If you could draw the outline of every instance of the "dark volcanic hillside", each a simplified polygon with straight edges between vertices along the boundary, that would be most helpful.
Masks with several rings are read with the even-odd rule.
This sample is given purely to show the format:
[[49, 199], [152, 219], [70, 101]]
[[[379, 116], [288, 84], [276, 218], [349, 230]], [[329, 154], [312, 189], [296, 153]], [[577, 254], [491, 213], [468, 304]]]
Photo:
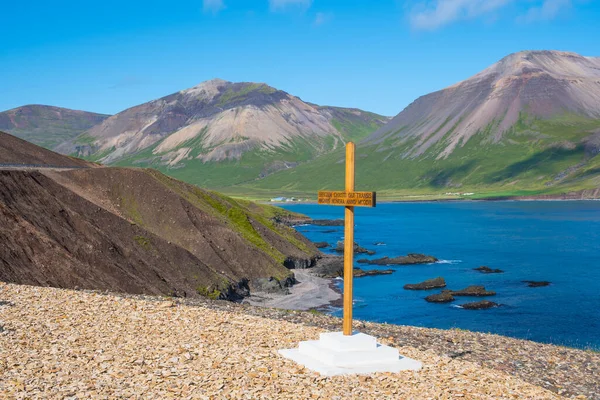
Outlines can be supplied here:
[[74, 138], [83, 132], [100, 123], [110, 116], [107, 115], [43, 105], [28, 105], [0, 112], [0, 130], [7, 132], [35, 144], [51, 149], [64, 142]]
[[0, 131], [0, 166], [5, 165], [31, 165], [44, 166], [67, 167], [88, 167], [94, 165], [83, 160], [75, 158], [64, 156], [34, 145], [26, 141]]
[[291, 229], [273, 221], [275, 216], [289, 214], [284, 210], [230, 199], [175, 180], [152, 170], [99, 167], [63, 171], [49, 170], [0, 170], [0, 280], [25, 284], [182, 296], [236, 297], [245, 293], [246, 282], [263, 277], [275, 277], [285, 284], [293, 275], [284, 265], [285, 261], [311, 263], [318, 251], [308, 241]]
[[316, 106], [265, 84], [241, 82], [236, 83], [215, 79], [156, 100], [122, 111], [89, 130], [71, 142], [64, 143], [56, 149], [64, 154], [70, 154], [114, 165], [131, 166], [151, 166], [180, 179], [205, 186], [218, 187], [261, 178], [279, 170], [290, 168], [340, 147], [349, 140], [362, 139], [389, 120], [384, 117], [356, 109]]
[[[600, 79], [600, 58], [585, 57], [572, 53], [553, 51], [527, 51], [510, 55], [473, 77], [440, 91], [426, 95], [416, 100], [387, 124], [358, 144], [357, 152], [357, 184], [365, 190], [383, 190], [393, 197], [418, 194], [437, 195], [468, 192], [470, 196], [486, 197], [549, 194], [553, 195], [600, 187]], [[343, 152], [339, 151], [289, 171], [284, 171], [257, 182], [248, 183], [238, 191], [245, 192], [262, 190], [266, 193], [281, 193], [280, 187], [291, 193], [313, 192], [322, 188], [339, 188], [343, 178]]]

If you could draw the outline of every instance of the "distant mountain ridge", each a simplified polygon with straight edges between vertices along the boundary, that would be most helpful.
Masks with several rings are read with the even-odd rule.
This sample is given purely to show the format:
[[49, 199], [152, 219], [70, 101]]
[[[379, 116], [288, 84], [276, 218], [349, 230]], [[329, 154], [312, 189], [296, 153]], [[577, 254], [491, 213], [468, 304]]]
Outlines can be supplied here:
[[229, 185], [263, 177], [281, 169], [290, 168], [341, 147], [348, 140], [360, 140], [387, 122], [388, 118], [361, 110], [336, 107], [318, 106], [262, 83], [236, 83], [214, 79], [188, 89], [127, 109], [105, 120], [71, 141], [63, 144], [57, 148], [60, 152], [88, 158], [108, 164], [150, 166], [187, 181], [210, 186]]
[[[555, 51], [525, 51], [510, 55], [472, 77], [442, 90], [418, 98], [389, 122], [360, 142], [357, 149], [357, 183], [366, 190], [382, 190], [399, 195], [420, 193], [425, 195], [464, 192], [475, 192], [475, 196], [488, 193], [492, 196], [549, 194], [600, 187], [600, 158], [596, 157], [600, 150], [600, 58], [586, 57], [574, 53]], [[298, 193], [313, 192], [323, 187], [336, 188], [343, 182], [342, 152], [338, 151], [292, 170], [280, 172], [263, 180], [242, 185], [238, 192], [274, 192], [279, 188]]]
[[109, 115], [44, 105], [28, 105], [0, 112], [0, 130], [4, 131], [35, 144], [51, 149], [64, 142], [74, 138], [83, 132], [106, 119]]

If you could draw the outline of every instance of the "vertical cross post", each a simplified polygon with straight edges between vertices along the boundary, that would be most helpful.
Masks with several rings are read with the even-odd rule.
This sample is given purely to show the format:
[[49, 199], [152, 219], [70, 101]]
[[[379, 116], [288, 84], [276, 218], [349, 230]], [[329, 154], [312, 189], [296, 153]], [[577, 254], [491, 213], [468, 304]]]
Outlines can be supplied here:
[[[354, 206], [346, 206], [345, 211], [344, 255], [344, 279], [343, 302], [343, 334], [347, 336], [352, 335], [352, 320], [353, 298], [353, 263], [354, 241]], [[353, 142], [349, 142], [346, 146], [346, 153], [345, 190], [348, 194], [355, 191], [355, 146]]]
[[343, 292], [343, 332], [321, 333], [319, 341], [312, 340], [301, 342], [297, 349], [285, 349], [278, 352], [285, 357], [295, 361], [312, 370], [317, 371], [323, 375], [343, 375], [355, 373], [388, 372], [397, 372], [403, 370], [419, 370], [423, 365], [419, 362], [405, 357], [401, 357], [396, 349], [377, 343], [376, 338], [357, 332], [353, 335], [352, 325], [353, 301], [353, 265], [354, 243], [354, 207], [376, 207], [376, 192], [355, 191], [355, 143], [349, 142], [346, 146], [345, 191], [318, 191], [318, 204], [345, 207]]

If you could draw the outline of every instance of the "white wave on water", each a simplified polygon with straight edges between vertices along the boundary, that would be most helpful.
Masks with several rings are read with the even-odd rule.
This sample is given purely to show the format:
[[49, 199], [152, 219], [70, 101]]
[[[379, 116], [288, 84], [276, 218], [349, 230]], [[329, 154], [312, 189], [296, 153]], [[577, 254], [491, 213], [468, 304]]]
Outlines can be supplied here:
[[462, 260], [439, 260], [435, 263], [438, 264], [455, 264], [462, 263]]
[[462, 309], [463, 307], [460, 305], [453, 304], [452, 306], [451, 304], [451, 307], [458, 308]]
[[293, 228], [300, 227], [310, 226], [310, 224], [301, 224], [297, 225], [293, 225]]
[[334, 280], [338, 280], [343, 281], [343, 278], [341, 277], [337, 277], [335, 278], [334, 279]]

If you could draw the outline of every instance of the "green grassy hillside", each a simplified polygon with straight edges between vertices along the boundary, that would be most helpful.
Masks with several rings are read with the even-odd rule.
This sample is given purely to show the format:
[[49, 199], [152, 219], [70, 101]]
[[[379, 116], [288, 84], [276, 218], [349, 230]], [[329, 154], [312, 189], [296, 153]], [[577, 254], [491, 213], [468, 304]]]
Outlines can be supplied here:
[[[594, 132], [600, 132], [600, 120], [591, 120], [572, 115], [562, 115], [549, 120], [534, 119], [523, 113], [519, 122], [496, 143], [490, 140], [496, 127], [492, 124], [469, 139], [446, 158], [439, 158], [440, 150], [446, 144], [443, 140], [419, 157], [413, 159], [403, 158], [404, 154], [412, 144], [395, 135], [379, 144], [359, 144], [356, 157], [357, 171], [357, 188], [361, 190], [378, 190], [380, 198], [396, 199], [411, 198], [457, 197], [445, 193], [460, 193], [473, 192], [472, 198], [552, 193], [598, 187], [600, 183], [600, 157], [596, 156], [598, 148], [592, 139]], [[344, 154], [341, 150], [294, 169], [280, 172], [264, 179], [226, 190], [229, 194], [242, 195], [252, 195], [257, 198], [279, 194], [315, 196], [316, 191], [323, 189], [343, 189], [344, 179]]]

